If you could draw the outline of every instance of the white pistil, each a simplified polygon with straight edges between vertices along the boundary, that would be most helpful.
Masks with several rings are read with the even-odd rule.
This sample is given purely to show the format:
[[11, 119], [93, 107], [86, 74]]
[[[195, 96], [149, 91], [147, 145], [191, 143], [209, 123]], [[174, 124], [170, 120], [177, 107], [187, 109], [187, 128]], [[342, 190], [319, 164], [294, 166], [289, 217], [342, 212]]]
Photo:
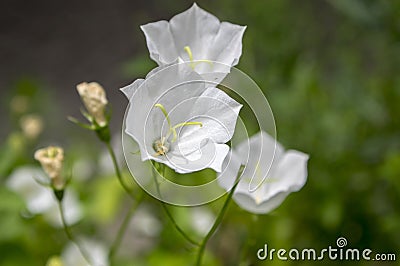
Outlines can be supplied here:
[[185, 51], [188, 55], [190, 62], [190, 67], [194, 70], [197, 65], [202, 62], [210, 64], [212, 66], [213, 64], [211, 60], [204, 59], [198, 60], [197, 59], [195, 63], [194, 60], [192, 52], [189, 46], [185, 46], [184, 49]]

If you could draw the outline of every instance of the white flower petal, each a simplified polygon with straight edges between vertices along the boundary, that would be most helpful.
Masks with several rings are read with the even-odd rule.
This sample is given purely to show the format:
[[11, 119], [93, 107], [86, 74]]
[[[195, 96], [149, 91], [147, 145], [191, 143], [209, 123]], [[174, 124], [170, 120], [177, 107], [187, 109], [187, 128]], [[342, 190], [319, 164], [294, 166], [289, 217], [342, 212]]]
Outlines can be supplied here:
[[235, 193], [233, 197], [233, 198], [238, 205], [243, 209], [256, 214], [264, 214], [268, 213], [276, 208], [282, 203], [289, 193], [290, 192], [285, 192], [287, 193], [279, 193], [270, 199], [259, 204], [257, 204], [253, 197], [248, 194], [240, 193]]
[[[156, 61], [159, 65], [164, 65], [181, 60], [186, 62], [200, 60], [207, 60], [233, 66], [237, 64], [241, 55], [242, 49], [242, 38], [246, 27], [241, 26], [225, 22], [221, 22], [213, 15], [193, 4], [191, 8], [175, 16], [169, 22], [161, 21], [140, 26], [145, 35], [151, 58]], [[197, 64], [195, 69], [198, 73], [203, 74], [213, 72], [218, 72], [229, 73], [223, 65], [213, 66], [205, 62]], [[219, 75], [210, 79], [220, 82], [224, 76]], [[191, 59], [185, 48], [186, 46], [190, 48], [192, 56]]]
[[242, 160], [242, 164], [246, 165], [243, 175], [249, 181], [248, 185], [248, 189], [251, 191], [260, 186], [261, 182], [265, 181], [268, 177], [269, 173], [273, 172], [277, 162], [282, 155], [284, 151], [283, 147], [273, 138], [268, 134], [262, 131], [253, 136], [248, 140], [246, 140], [240, 143], [235, 150]]
[[229, 146], [225, 144], [216, 144], [216, 153], [215, 158], [212, 163], [209, 167], [213, 169], [217, 172], [221, 172], [222, 171], [222, 167], [224, 160], [226, 157], [229, 151]]
[[[190, 119], [202, 123], [202, 128], [192, 127], [183, 127], [179, 139], [179, 147], [184, 150], [186, 146], [193, 146], [193, 140], [203, 140], [209, 138], [218, 143], [224, 143], [228, 141], [232, 138], [235, 128], [238, 115], [242, 105], [237, 102], [221, 90], [214, 87], [209, 87], [197, 98], [189, 115]], [[185, 145], [188, 140], [189, 144]]]
[[217, 35], [220, 27], [220, 21], [213, 15], [200, 8], [195, 4], [187, 10], [175, 16], [169, 22], [171, 33], [174, 39], [176, 48], [180, 56], [185, 61], [189, 61], [188, 55], [184, 49], [185, 46], [189, 46], [192, 52], [194, 60], [210, 59], [204, 57], [212, 46], [214, 37]]
[[170, 29], [168, 21], [158, 21], [160, 22], [149, 23], [140, 27], [144, 33], [147, 41], [147, 45], [150, 53], [150, 57], [159, 65], [165, 65], [174, 62], [179, 56], [176, 50], [175, 44]]
[[[234, 150], [232, 163], [228, 164], [224, 172], [220, 175], [218, 180], [220, 185], [227, 190], [231, 188], [235, 177], [232, 172], [237, 171], [239, 163], [237, 161], [241, 160], [241, 164], [246, 164], [246, 167], [233, 197], [236, 203], [241, 207], [246, 210], [257, 214], [270, 212], [281, 204], [288, 194], [302, 188], [306, 181], [307, 175], [307, 165], [308, 155], [298, 151], [292, 150], [284, 152], [283, 147], [265, 132], [261, 132], [244, 141]], [[255, 186], [251, 184], [255, 182]]]
[[[128, 101], [143, 83], [146, 80], [144, 79], [137, 79], [132, 83], [120, 89], [125, 95], [127, 97]], [[146, 79], [148, 80], [149, 79], [159, 71], [160, 71], [166, 68], [164, 67], [157, 67], [153, 69], [146, 75]]]
[[134, 93], [140, 86], [144, 81], [144, 79], [138, 79], [133, 82], [133, 83], [126, 86], [120, 89], [125, 95], [129, 100], [133, 95]]
[[[237, 25], [227, 22], [222, 22], [216, 36], [214, 36], [212, 48], [207, 50], [207, 54], [205, 58], [212, 58], [214, 61], [223, 63], [230, 66], [234, 66], [238, 64], [240, 57], [242, 53], [242, 40], [245, 29], [246, 31], [246, 26], [241, 26]], [[216, 71], [224, 72], [227, 71], [223, 69], [223, 65], [219, 65], [213, 70]], [[202, 64], [203, 67], [207, 64]], [[206, 72], [203, 71], [199, 73]]]
[[[222, 172], [218, 174], [218, 178], [217, 180], [219, 185], [223, 188], [228, 191], [230, 191], [233, 186], [234, 186], [237, 175], [241, 165], [241, 159], [238, 155], [237, 153], [232, 152], [232, 149], [226, 157], [222, 165]], [[238, 186], [237, 191], [239, 188]]]
[[272, 194], [274, 192], [288, 191], [292, 192], [300, 190], [306, 182], [307, 178], [307, 162], [309, 158], [307, 154], [294, 150], [288, 150], [279, 161], [279, 164], [275, 172], [275, 177], [278, 181], [269, 187]]

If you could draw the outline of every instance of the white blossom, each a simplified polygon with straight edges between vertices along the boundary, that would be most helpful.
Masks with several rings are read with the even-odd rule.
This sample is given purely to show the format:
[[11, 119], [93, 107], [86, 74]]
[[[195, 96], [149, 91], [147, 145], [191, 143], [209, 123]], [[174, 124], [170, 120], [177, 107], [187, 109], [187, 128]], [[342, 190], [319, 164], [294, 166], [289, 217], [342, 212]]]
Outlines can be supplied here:
[[126, 117], [126, 133], [132, 137], [139, 145], [142, 160], [152, 160], [165, 164], [179, 173], [187, 173], [208, 168], [220, 171], [223, 161], [229, 150], [229, 146], [224, 144], [232, 138], [238, 114], [242, 106], [221, 90], [214, 87], [209, 87], [198, 74], [181, 64], [158, 69], [150, 73], [146, 79], [137, 81], [122, 89], [130, 101]]
[[259, 132], [248, 140], [243, 141], [233, 151], [229, 163], [227, 158], [225, 171], [219, 176], [218, 181], [221, 186], [226, 190], [230, 190], [234, 183], [239, 168], [242, 163], [246, 166], [233, 196], [234, 201], [242, 208], [250, 212], [260, 214], [267, 213], [278, 207], [290, 193], [300, 190], [305, 184], [307, 177], [307, 163], [309, 156], [301, 152], [294, 150], [285, 151], [281, 145], [265, 132]]
[[[238, 62], [242, 52], [242, 38], [246, 27], [237, 25], [227, 22], [221, 22], [213, 15], [200, 8], [194, 3], [192, 7], [185, 11], [175, 16], [168, 22], [164, 20], [143, 25], [141, 28], [145, 35], [151, 58], [160, 66], [170, 64], [178, 61], [183, 62], [190, 62], [192, 67], [200, 74], [211, 72], [223, 72], [227, 73], [226, 66], [235, 66]], [[213, 64], [213, 62], [218, 62], [222, 64]]]

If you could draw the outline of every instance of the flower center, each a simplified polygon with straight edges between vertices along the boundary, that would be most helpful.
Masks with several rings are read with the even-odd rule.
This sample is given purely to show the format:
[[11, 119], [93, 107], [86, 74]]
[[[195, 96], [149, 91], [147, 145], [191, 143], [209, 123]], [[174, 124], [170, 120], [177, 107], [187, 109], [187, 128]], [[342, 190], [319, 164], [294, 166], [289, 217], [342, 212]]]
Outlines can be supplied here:
[[[171, 125], [171, 122], [167, 112], [165, 108], [162, 104], [159, 103], [154, 105], [154, 107], [158, 107], [162, 112], [166, 119], [169, 127], [169, 130], [166, 136], [162, 136], [160, 139], [156, 140], [153, 144], [153, 148], [156, 152], [155, 156], [164, 155], [168, 152], [170, 147], [170, 143], [174, 143], [177, 139], [177, 131], [176, 133], [177, 128], [185, 126], [197, 125], [201, 127], [204, 125], [200, 122], [185, 122], [179, 123], [174, 126]], [[172, 133], [172, 139], [170, 142], [169, 139]]]
[[56, 157], [58, 153], [58, 150], [56, 148], [50, 147], [52, 148], [48, 148], [45, 153], [47, 153], [44, 155], [48, 158], [51, 158], [52, 159]]
[[160, 139], [155, 141], [153, 145], [153, 149], [156, 151], [156, 155], [155, 156], [161, 155], [165, 155], [169, 150], [169, 147], [170, 145], [168, 141], [166, 141], [165, 137], [163, 137]]
[[212, 66], [213, 64], [211, 60], [204, 59], [198, 60], [195, 61], [197, 62], [194, 62], [193, 55], [191, 50], [189, 46], [185, 46], [184, 49], [187, 54], [188, 54], [190, 62], [189, 66], [194, 70], [197, 65], [201, 63], [207, 63], [211, 65]]

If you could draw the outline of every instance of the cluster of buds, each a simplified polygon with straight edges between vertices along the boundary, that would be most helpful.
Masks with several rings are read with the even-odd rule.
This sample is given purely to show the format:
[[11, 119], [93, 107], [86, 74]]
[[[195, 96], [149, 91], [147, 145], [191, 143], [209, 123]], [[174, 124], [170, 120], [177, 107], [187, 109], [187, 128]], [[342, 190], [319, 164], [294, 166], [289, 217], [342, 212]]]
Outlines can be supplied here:
[[52, 188], [56, 191], [63, 191], [65, 187], [66, 182], [62, 175], [62, 170], [64, 158], [64, 152], [62, 148], [54, 146], [50, 146], [45, 148], [37, 150], [34, 155], [34, 158], [39, 161], [43, 169], [47, 175], [50, 179], [50, 184]]
[[107, 142], [110, 140], [110, 136], [108, 124], [109, 124], [109, 118], [106, 113], [106, 109], [108, 102], [105, 91], [101, 85], [96, 82], [82, 82], [76, 86], [77, 90], [86, 109], [86, 111], [82, 110], [82, 113], [87, 119], [90, 123], [89, 125], [80, 122], [75, 119], [70, 117], [69, 120], [75, 123], [84, 128], [95, 131], [98, 136], [102, 141]]

